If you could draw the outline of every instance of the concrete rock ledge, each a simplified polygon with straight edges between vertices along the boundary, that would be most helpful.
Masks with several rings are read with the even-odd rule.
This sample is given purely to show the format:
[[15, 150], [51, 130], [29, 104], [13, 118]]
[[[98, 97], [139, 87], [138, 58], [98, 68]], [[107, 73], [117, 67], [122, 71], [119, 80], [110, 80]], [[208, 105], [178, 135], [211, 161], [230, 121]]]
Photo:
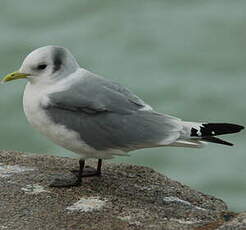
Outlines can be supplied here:
[[[52, 174], [60, 174], [66, 176], [71, 176], [70, 169], [79, 167], [77, 160], [43, 155], [34, 155], [16, 152], [0, 151], [0, 230], [5, 229], [33, 229], [62, 229], [105, 230], [135, 230], [139, 229], [168, 230], [187, 230], [191, 229], [198, 230], [213, 230], [246, 229], [246, 213], [239, 214], [228, 211], [225, 203], [220, 199], [201, 193], [168, 178], [148, 168], [123, 164], [104, 163], [102, 177], [84, 178], [82, 186], [70, 188], [50, 188], [48, 185]], [[90, 160], [89, 165], [95, 166], [95, 162]]]

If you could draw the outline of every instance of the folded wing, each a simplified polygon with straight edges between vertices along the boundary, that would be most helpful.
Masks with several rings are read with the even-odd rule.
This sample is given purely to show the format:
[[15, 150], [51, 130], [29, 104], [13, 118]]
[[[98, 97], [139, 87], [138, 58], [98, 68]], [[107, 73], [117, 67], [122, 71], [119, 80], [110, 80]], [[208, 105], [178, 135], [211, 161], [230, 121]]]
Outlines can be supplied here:
[[91, 146], [98, 150], [115, 149], [123, 149], [127, 151], [134, 149], [158, 146], [160, 142], [163, 144], [168, 144], [173, 142], [179, 137], [182, 127], [178, 119], [170, 116], [157, 113], [151, 109], [147, 111], [143, 109], [148, 106], [139, 98], [128, 90], [117, 84], [97, 76], [90, 74], [82, 81], [70, 86], [67, 90], [49, 94], [50, 103], [45, 108], [47, 113], [53, 121], [75, 131], [80, 135], [81, 139]]

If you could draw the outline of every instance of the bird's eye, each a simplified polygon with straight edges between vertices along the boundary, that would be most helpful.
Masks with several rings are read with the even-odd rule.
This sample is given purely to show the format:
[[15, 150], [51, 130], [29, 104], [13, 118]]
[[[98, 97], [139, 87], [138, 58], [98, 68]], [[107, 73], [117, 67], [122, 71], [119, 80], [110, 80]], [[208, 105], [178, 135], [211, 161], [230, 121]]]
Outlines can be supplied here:
[[41, 64], [37, 66], [37, 69], [39, 70], [43, 70], [48, 66], [46, 64]]

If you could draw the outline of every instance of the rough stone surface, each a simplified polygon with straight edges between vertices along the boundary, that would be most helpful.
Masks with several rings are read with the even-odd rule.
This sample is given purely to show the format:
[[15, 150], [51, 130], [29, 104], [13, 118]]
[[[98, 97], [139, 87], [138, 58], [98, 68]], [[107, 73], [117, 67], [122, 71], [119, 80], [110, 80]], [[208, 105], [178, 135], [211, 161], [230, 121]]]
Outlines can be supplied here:
[[[83, 178], [83, 186], [68, 188], [52, 188], [48, 186], [52, 177], [58, 174], [68, 178], [72, 176], [69, 170], [78, 168], [78, 160], [65, 158], [61, 158], [45, 155], [34, 155], [15, 152], [0, 151], [0, 229], [57, 229], [61, 230], [65, 229], [106, 230], [131, 230], [144, 229], [163, 230], [187, 230], [191, 229], [200, 230], [217, 230], [246, 229], [246, 213], [237, 214], [228, 211], [225, 203], [219, 199], [194, 190], [148, 168], [124, 164], [104, 163], [102, 177]], [[96, 161], [87, 161], [91, 166], [95, 166]]]

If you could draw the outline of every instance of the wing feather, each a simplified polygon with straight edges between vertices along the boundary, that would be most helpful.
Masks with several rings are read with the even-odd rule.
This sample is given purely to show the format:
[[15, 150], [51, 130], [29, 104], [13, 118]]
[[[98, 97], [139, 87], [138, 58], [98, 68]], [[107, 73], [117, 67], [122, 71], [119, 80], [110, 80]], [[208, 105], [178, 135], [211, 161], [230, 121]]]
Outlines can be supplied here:
[[78, 132], [82, 140], [91, 146], [98, 150], [113, 149], [123, 149], [127, 151], [140, 148], [151, 147], [157, 146], [165, 139], [167, 144], [172, 142], [177, 139], [182, 128], [178, 119], [170, 116], [157, 113], [153, 111], [144, 111], [140, 109], [147, 105], [139, 98], [126, 89], [119, 85], [94, 75], [91, 75], [80, 82], [70, 86], [67, 90], [49, 94], [50, 103], [45, 108], [46, 112], [54, 122], [64, 125], [68, 128]]

